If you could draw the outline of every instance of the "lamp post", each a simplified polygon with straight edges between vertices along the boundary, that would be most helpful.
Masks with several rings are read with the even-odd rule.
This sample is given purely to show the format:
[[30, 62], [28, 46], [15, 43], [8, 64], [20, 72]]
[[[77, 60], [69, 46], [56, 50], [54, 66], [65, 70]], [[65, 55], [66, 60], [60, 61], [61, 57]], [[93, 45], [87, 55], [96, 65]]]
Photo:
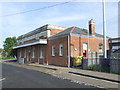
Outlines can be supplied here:
[[103, 29], [104, 41], [104, 58], [107, 58], [106, 49], [106, 23], [105, 10], [105, 0], [103, 0], [102, 4], [103, 2]]

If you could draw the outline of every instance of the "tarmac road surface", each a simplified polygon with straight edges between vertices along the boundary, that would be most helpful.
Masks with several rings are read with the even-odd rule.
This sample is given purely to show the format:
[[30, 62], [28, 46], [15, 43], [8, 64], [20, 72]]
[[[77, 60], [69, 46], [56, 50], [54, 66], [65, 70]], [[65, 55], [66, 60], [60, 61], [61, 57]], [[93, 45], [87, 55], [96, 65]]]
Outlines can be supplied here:
[[71, 80], [61, 79], [48, 74], [43, 73], [38, 71], [26, 69], [21, 67], [18, 67], [6, 64], [2, 64], [2, 78], [0, 82], [2, 81], [2, 88], [96, 88], [96, 87], [85, 85], [80, 84], [69, 81]]

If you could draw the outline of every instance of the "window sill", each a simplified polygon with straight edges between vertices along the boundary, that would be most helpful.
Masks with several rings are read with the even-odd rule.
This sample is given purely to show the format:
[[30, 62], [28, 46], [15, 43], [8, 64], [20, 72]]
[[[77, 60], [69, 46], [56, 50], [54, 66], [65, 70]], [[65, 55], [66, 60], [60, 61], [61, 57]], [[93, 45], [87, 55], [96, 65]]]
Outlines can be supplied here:
[[59, 55], [61, 57], [64, 55]]
[[43, 57], [38, 57], [41, 59], [43, 59]]

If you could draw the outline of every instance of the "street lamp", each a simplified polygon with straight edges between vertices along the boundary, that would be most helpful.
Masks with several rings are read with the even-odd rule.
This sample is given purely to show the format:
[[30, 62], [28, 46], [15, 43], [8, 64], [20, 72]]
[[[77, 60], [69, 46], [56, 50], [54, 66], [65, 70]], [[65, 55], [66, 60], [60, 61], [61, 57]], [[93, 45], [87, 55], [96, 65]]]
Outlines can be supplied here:
[[105, 10], [105, 0], [103, 0], [102, 4], [103, 2], [103, 29], [104, 41], [104, 58], [107, 58], [106, 49], [106, 23]]

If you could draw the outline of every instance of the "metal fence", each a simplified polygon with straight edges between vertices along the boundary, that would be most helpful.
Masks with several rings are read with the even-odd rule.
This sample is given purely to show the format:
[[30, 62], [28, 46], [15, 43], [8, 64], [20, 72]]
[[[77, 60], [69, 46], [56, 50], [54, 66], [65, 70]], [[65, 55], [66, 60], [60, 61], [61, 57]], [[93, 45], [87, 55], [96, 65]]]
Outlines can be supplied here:
[[110, 72], [116, 73], [120, 73], [120, 53], [111, 53], [110, 62]]
[[89, 52], [88, 57], [88, 66], [91, 65], [95, 64], [99, 64], [100, 62], [100, 56], [104, 55], [102, 54], [104, 53], [91, 52]]
[[[107, 59], [104, 59], [104, 57], [103, 57], [103, 53], [98, 53], [98, 52], [89, 52], [89, 54], [88, 54], [88, 61], [87, 64], [86, 63], [84, 63], [84, 61], [86, 61], [86, 59], [83, 58], [83, 64], [82, 64], [83, 66], [82, 66], [83, 68], [82, 69], [89, 69], [89, 70], [94, 70], [94, 71], [101, 71], [101, 72], [110, 72], [110, 59], [107, 58]], [[84, 66], [84, 65], [86, 65]], [[87, 67], [86, 67], [87, 66]], [[84, 68], [85, 67], [85, 68]]]
[[120, 53], [109, 53], [108, 51], [108, 58], [104, 58], [102, 53], [92, 52], [91, 51], [88, 55], [88, 63], [86, 63], [88, 64], [84, 63], [84, 61], [87, 61], [83, 59], [83, 64], [82, 63], [83, 67], [82, 69], [86, 69], [98, 71], [112, 73], [120, 73]]

